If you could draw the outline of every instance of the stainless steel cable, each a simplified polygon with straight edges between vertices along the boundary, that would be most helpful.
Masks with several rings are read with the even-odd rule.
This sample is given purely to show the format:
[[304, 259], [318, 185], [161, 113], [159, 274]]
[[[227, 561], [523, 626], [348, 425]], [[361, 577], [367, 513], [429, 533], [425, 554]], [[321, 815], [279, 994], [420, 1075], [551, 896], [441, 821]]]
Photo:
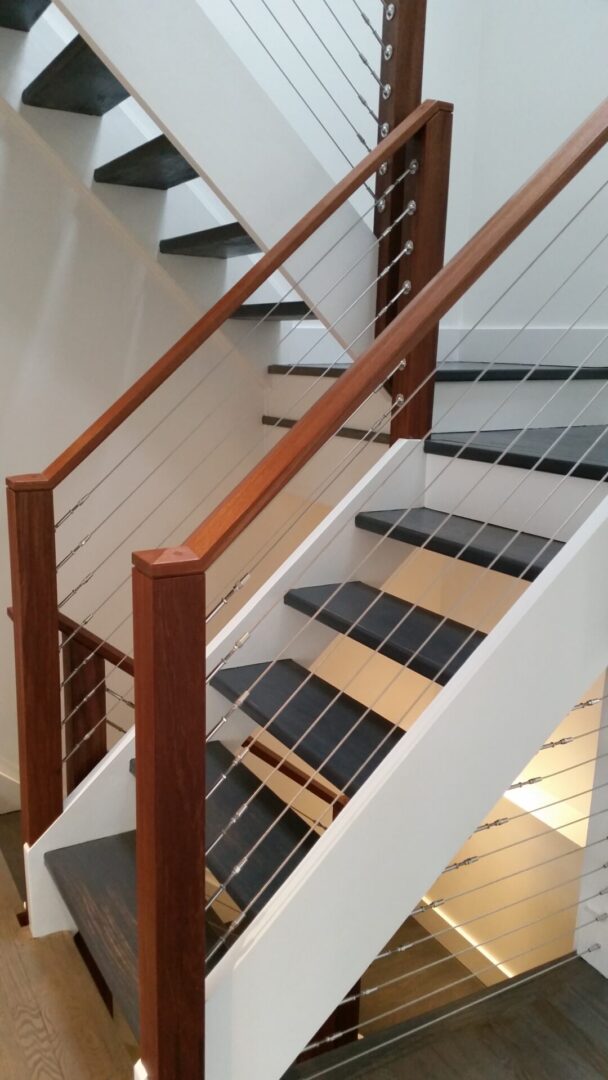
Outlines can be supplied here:
[[350, 43], [359, 58], [378, 85], [383, 88], [382, 79], [375, 70], [373, 66], [359, 47], [343, 23], [338, 18], [333, 9], [328, 2], [328, 0], [322, 0], [325, 7]]
[[322, 36], [305, 13], [297, 0], [292, 0], [292, 2], [319, 42], [332, 61], [342, 74], [353, 91], [361, 104], [366, 110], [377, 125], [381, 124], [377, 111], [374, 111], [338, 60], [334, 53], [330, 50]]
[[[260, 0], [263, 6], [305, 64], [309, 70], [348, 124], [358, 139], [369, 153], [371, 151], [371, 147], [346, 112], [320, 77], [310, 62], [272, 10], [266, 0]], [[292, 4], [293, 2], [297, 8], [296, 0], [292, 0]]]
[[456, 980], [450, 982], [439, 988], [426, 993], [367, 1019], [361, 1020], [354, 1027], [350, 1027], [316, 1042], [311, 1043], [306, 1047], [307, 1051], [315, 1049], [328, 1045], [347, 1034], [358, 1031], [371, 1023], [375, 1023], [403, 1011], [407, 1008], [411, 1008], [449, 989], [453, 989], [479, 977], [481, 974], [495, 970], [499, 966], [505, 966], [550, 946], [564, 939], [569, 939], [580, 930], [597, 923], [605, 921], [606, 915], [592, 918], [576, 925], [571, 932], [567, 931], [556, 935], [538, 944], [508, 957], [499, 965], [495, 963], [488, 964]]
[[608, 869], [608, 862], [598, 867], [577, 874], [571, 877], [533, 893], [529, 894], [457, 923], [449, 923], [445, 928], [434, 933], [429, 933], [413, 941], [383, 951], [375, 958], [372, 964], [409, 952], [418, 947], [433, 941], [439, 941], [445, 937], [471, 927], [474, 923], [493, 918], [523, 904], [527, 904], [559, 889], [564, 889]]
[[[199, 381], [180, 398], [176, 404], [105, 474], [61, 516], [55, 525], [56, 529], [60, 528], [123, 463], [168, 419], [173, 415], [175, 411], [197, 391], [225, 361], [246, 343], [260, 328], [266, 324], [278, 307], [297, 287], [301, 287], [306, 279], [321, 263], [330, 254], [363, 222], [368, 214], [377, 208], [383, 198], [395, 189], [397, 185], [409, 175], [418, 171], [418, 161], [413, 161], [386, 191], [376, 199], [370, 208], [358, 216], [342, 235], [337, 238], [327, 250], [323, 252], [295, 283], [273, 304], [268, 312], [251, 326], [237, 344], [232, 346], [211, 367]], [[294, 321], [290, 329], [279, 338], [279, 345], [283, 344], [305, 321], [305, 316]], [[318, 302], [322, 303], [341, 282], [348, 276], [349, 270], [323, 294]], [[361, 258], [376, 245], [378, 239], [374, 239], [374, 243]], [[351, 269], [355, 268], [362, 259], [358, 259]], [[385, 238], [386, 230], [379, 239]]]
[[[297, 96], [320, 126], [326, 135], [350, 167], [354, 168], [354, 164], [349, 156], [344, 150], [325, 124], [318, 115], [270, 50], [261, 37], [237, 5], [234, 0], [228, 0], [232, 7], [242, 20], [262, 48]], [[365, 187], [374, 199], [374, 193], [366, 182]]]
[[[83, 549], [92, 538], [132, 496], [195, 434], [201, 429], [210, 417], [216, 415], [222, 404], [234, 397], [232, 392], [219, 405], [215, 403], [177, 445], [173, 447], [157, 465], [117, 504], [105, 516], [101, 521], [84, 536], [58, 564], [57, 569], [61, 569], [74, 556]], [[208, 459], [210, 455], [206, 454], [181, 479], [145, 516], [136, 523], [130, 531], [59, 603], [60, 609], [91, 581], [97, 572], [135, 533]], [[411, 255], [413, 248], [412, 242], [408, 240], [400, 252], [333, 322], [325, 329], [319, 341], [327, 337], [339, 323], [377, 284], [401, 258]], [[407, 282], [391, 300], [340, 354], [295, 403], [294, 407], [314, 390], [324, 373], [340, 361], [363, 334], [367, 332], [392, 304], [410, 288]], [[227, 478], [247, 460], [264, 441], [262, 436], [213, 486], [206, 494], [205, 498], [209, 498]], [[325, 295], [342, 283], [345, 279], [377, 244], [377, 240], [340, 278]], [[385, 232], [384, 236], [415, 211], [415, 204], [413, 200]], [[230, 436], [229, 430], [213, 449], [214, 454]], [[414, 161], [397, 181], [397, 184], [417, 166]], [[191, 396], [187, 394], [178, 404], [176, 408]], [[65, 647], [71, 641], [69, 637], [59, 648]], [[308, 351], [318, 347], [318, 341]], [[277, 420], [274, 426], [278, 426], [281, 421]], [[293, 364], [290, 371], [297, 365]]]
[[[476, 951], [485, 949], [489, 946], [523, 931], [531, 929], [555, 917], [580, 906], [608, 893], [608, 887], [604, 887], [585, 897], [578, 897], [575, 901], [554, 910], [545, 912], [540, 916], [516, 927], [509, 929], [484, 940], [467, 946], [453, 952], [449, 950], [446, 956], [414, 969], [402, 973], [374, 986], [348, 996], [343, 1001], [344, 1005], [369, 996], [407, 979], [416, 977], [427, 971], [441, 966], [446, 963]], [[559, 883], [544, 892], [557, 891], [563, 887]]]
[[[264, 889], [261, 890], [260, 889], [260, 893], [264, 891], [265, 888], [267, 888], [269, 883], [268, 881], [265, 885]], [[365, 765], [369, 763], [369, 758], [361, 767], [361, 768], [365, 767]], [[243, 865], [243, 860], [241, 860], [239, 864], [239, 867]], [[318, 769], [317, 772], [314, 773], [312, 778], [310, 779], [314, 778], [314, 776], [318, 774]], [[326, 814], [322, 815], [321, 816], [320, 820], [322, 820], [325, 815]], [[254, 848], [250, 849], [253, 851], [257, 845], [254, 845]], [[418, 696], [423, 696], [424, 692], [424, 690], [421, 695]], [[271, 828], [274, 827], [275, 822]], [[375, 754], [378, 751], [374, 751]], [[287, 758], [290, 755], [286, 755]], [[297, 848], [300, 845], [296, 845]], [[366, 710], [366, 712], [368, 711], [370, 710]], [[292, 752], [294, 751], [290, 751], [290, 753]], [[332, 753], [334, 752], [336, 751], [332, 751]], [[292, 800], [292, 802], [294, 801], [296, 800]], [[360, 770], [359, 768], [358, 773]], [[275, 873], [278, 872], [277, 870]], [[288, 805], [291, 806], [291, 804]], [[370, 757], [372, 756], [371, 754]], [[352, 784], [352, 779], [351, 782]], [[287, 809], [289, 808], [288, 806]], [[273, 877], [275, 876], [274, 874]], [[339, 696], [338, 694], [337, 696]], [[411, 706], [410, 707], [411, 709]], [[250, 853], [251, 855], [251, 852]], [[293, 855], [293, 852], [292, 853]], [[256, 898], [257, 900], [257, 897]]]
[[[392, 1036], [383, 1042], [349, 1057], [346, 1061], [336, 1063], [309, 1075], [309, 1080], [316, 1080], [346, 1066], [351, 1068], [353, 1063], [382, 1050], [413, 1035], [421, 1032], [443, 1021], [454, 1017], [475, 1007], [479, 1002], [474, 999], [414, 1026], [407, 1031]], [[588, 955], [601, 949], [600, 943], [595, 943], [585, 949], [581, 953], [566, 957], [516, 980], [511, 981], [496, 990], [488, 990], [484, 995], [484, 1001], [489, 1001], [513, 990], [514, 986], [522, 986], [527, 984], [568, 965], [580, 957]]]
[[[573, 216], [541, 250], [501, 295], [484, 313], [453, 349], [448, 352], [440, 363], [444, 364], [456, 350], [509, 293], [552, 247], [608, 185], [606, 180], [577, 211]], [[486, 371], [492, 370], [498, 363], [504, 353], [532, 323], [544, 309], [574, 277], [582, 267], [608, 238], [604, 235], [591, 249], [559, 285], [553, 291], [508, 343], [486, 367]], [[470, 392], [471, 387], [476, 385], [484, 378], [481, 371], [478, 376], [464, 389], [450, 407], [442, 413], [437, 422], [444, 421], [447, 417]], [[435, 376], [434, 370], [422, 380], [406, 401], [407, 406]], [[433, 430], [432, 425], [425, 437], [431, 434]], [[586, 359], [585, 363], [593, 355], [593, 351]], [[506, 403], [502, 401], [501, 408]], [[512, 393], [506, 400], [510, 400]]]
[[[449, 904], [456, 900], [462, 899], [496, 885], [503, 884], [523, 875], [546, 867], [567, 858], [580, 856], [580, 848], [574, 848], [539, 862], [499, 876], [480, 885], [476, 885], [445, 897], [440, 897], [427, 903], [423, 902], [411, 912], [411, 916], [417, 916], [429, 911], [436, 910]], [[585, 846], [586, 851], [608, 843], [608, 834], [594, 841], [588, 841]], [[606, 868], [608, 864], [602, 864], [598, 869]]]
[[[368, 612], [368, 611], [372, 609], [373, 605], [374, 602], [368, 606], [363, 613], [356, 621], [353, 625], [357, 625], [365, 616]], [[326, 604], [330, 602], [334, 595], [336, 595], [339, 590], [342, 586], [339, 586], [330, 597], [326, 602]], [[262, 678], [271, 667], [273, 665], [268, 665], [268, 666], [262, 674], [258, 679], [257, 681]], [[365, 559], [361, 561], [356, 569], [360, 569], [362, 565], [363, 565], [367, 558], [371, 557], [368, 555]], [[427, 643], [430, 638], [423, 643], [417, 651], [418, 652], [420, 652], [424, 647]], [[374, 551], [376, 550], [386, 537], [383, 537], [378, 543], [374, 549]], [[284, 653], [291, 643], [291, 642], [284, 648], [286, 649], [281, 650], [281, 655]], [[485, 572], [486, 574], [491, 568], [491, 566], [484, 570], [484, 575], [481, 576], [485, 576]], [[285, 760], [289, 757], [292, 752], [293, 754], [293, 750], [289, 752], [291, 753], [287, 755], [286, 756]], [[307, 625], [309, 625], [312, 620], [313, 622], [313, 619], [309, 619], [311, 620], [308, 620]], [[410, 613], [404, 618], [410, 618], [411, 612]], [[405, 622], [405, 619], [404, 620], [403, 619], [399, 625], [400, 627], [404, 621]], [[279, 712], [286, 707], [285, 706], [284, 704], [281, 710], [279, 710]], [[492, 467], [496, 467], [494, 466], [498, 463], [496, 462], [495, 462]], [[276, 715], [278, 715], [278, 712], [277, 714], [271, 719], [275, 719]], [[381, 649], [382, 648], [382, 644], [378, 647]], [[336, 699], [339, 695], [337, 692], [336, 697]], [[483, 527], [480, 523], [480, 529]], [[357, 675], [361, 673], [358, 670]], [[445, 620], [445, 618], [441, 624], [442, 625]], [[476, 587], [478, 587], [478, 585], [476, 582]], [[429, 586], [429, 590], [431, 587], [433, 586]], [[538, 462], [537, 465], [541, 463], [539, 462]], [[384, 694], [385, 690], [385, 688], [383, 691]], [[296, 635], [294, 635], [294, 639]], [[379, 650], [375, 650], [376, 652]], [[277, 661], [275, 659], [275, 661], [273, 663]], [[351, 682], [353, 681], [351, 678]], [[495, 557], [498, 558], [499, 556]], [[237, 759], [234, 760], [238, 760], [238, 757]], [[391, 631], [394, 632], [394, 631], [395, 630]], [[384, 644], [384, 643], [385, 642], [381, 643]], [[557, 391], [560, 392], [562, 391]], [[538, 410], [541, 411], [543, 410]], [[542, 457], [541, 460], [542, 462]], [[423, 547], [424, 549], [424, 544]], [[474, 632], [473, 630], [472, 633]], [[293, 638], [292, 641], [294, 640]], [[410, 662], [411, 664], [411, 659]], [[548, 450], [547, 452], [549, 452]], [[537, 467], [536, 465], [535, 467]], [[467, 494], [469, 494], [468, 492]], [[491, 565], [493, 565], [492, 563]], [[270, 722], [272, 722], [271, 720]], [[607, 287], [608, 289], [608, 286]], [[438, 576], [439, 578], [439, 575]], [[288, 702], [287, 703], [288, 705]]]

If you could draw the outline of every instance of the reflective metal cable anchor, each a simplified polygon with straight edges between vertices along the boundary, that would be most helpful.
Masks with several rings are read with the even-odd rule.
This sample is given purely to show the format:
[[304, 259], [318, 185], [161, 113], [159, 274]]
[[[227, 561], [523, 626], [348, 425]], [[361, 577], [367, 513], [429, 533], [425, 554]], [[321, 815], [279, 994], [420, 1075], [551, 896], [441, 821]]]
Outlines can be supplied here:
[[205, 681], [207, 685], [217, 673], [228, 661], [246, 642], [250, 636], [250, 632], [246, 632], [241, 638], [236, 641], [228, 653], [220, 660], [218, 662], [207, 676]]
[[232, 586], [230, 590], [218, 601], [207, 615], [205, 620], [208, 624], [214, 617], [229, 601], [234, 595], [240, 591], [249, 580], [251, 576], [251, 572], [248, 572]]

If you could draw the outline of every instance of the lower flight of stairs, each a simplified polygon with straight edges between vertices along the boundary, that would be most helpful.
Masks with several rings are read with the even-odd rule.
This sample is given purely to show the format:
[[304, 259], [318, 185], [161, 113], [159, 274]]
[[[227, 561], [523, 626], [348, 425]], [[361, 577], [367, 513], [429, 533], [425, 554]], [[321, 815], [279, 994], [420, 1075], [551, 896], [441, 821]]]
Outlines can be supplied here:
[[[243, 713], [273, 736], [287, 750], [297, 747], [298, 758], [330, 784], [351, 797], [406, 733], [378, 714], [291, 659], [282, 659], [267, 670], [265, 663], [225, 667], [213, 676], [212, 687], [228, 702], [238, 702]], [[244, 762], [235, 763], [234, 753], [216, 740], [207, 744], [207, 867], [235, 909], [254, 917], [315, 843], [317, 836], [306, 819], [285, 804]], [[138, 1031], [137, 976], [137, 937], [135, 891], [135, 834], [128, 833], [49, 852], [45, 860], [79, 931], [135, 1035]], [[485, 637], [481, 632], [358, 581], [289, 589], [283, 600], [291, 610], [321, 623], [444, 686]], [[506, 574], [534, 579], [560, 550], [559, 542], [545, 546], [543, 538], [491, 526], [420, 507], [360, 513], [353, 523], [357, 529], [385, 535], [399, 517], [403, 519], [392, 535], [393, 541], [416, 546], [427, 544], [444, 556], [486, 567], [501, 553], [495, 568]], [[214, 964], [222, 953], [216, 945], [225, 925], [213, 909], [208, 924], [208, 948]]]

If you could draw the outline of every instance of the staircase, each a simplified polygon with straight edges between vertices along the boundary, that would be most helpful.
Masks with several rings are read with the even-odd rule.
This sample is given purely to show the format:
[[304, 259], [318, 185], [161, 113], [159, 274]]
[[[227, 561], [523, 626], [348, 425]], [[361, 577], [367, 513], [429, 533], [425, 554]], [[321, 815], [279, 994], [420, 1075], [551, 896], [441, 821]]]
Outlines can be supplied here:
[[[422, 1025], [459, 1024], [460, 1010], [492, 1017], [507, 989], [514, 1003], [571, 964], [606, 974], [604, 712], [590, 732], [561, 725], [604, 701], [603, 688], [585, 701], [606, 667], [608, 416], [603, 395], [608, 377], [600, 341], [591, 363], [531, 363], [528, 358], [467, 360], [466, 341], [438, 362], [439, 322], [608, 143], [605, 102], [444, 267], [452, 106], [438, 100], [420, 103], [425, 3], [382, 12], [379, 144], [334, 184], [243, 66], [202, 4], [187, 4], [178, 25], [164, 0], [154, 10], [134, 0], [119, 26], [89, 0], [62, 2], [78, 33], [22, 91], [27, 108], [102, 116], [136, 95], [160, 125], [157, 134], [95, 165], [95, 188], [166, 192], [204, 177], [236, 219], [199, 229], [194, 219], [159, 241], [163, 256], [247, 260], [248, 268], [191, 328], [40, 474], [10, 477], [8, 487], [29, 922], [33, 935], [78, 931], [93, 966], [141, 1044], [137, 1080], [279, 1080], [343, 1068], [358, 1076], [360, 1052], [374, 1054], [392, 1039], [420, 1049]], [[257, 416], [261, 449], [223, 499], [179, 513], [132, 556], [133, 608], [116, 627], [133, 626], [133, 646], [114, 636], [118, 606], [96, 622], [105, 603], [101, 573], [120, 547], [98, 531], [120, 532], [136, 498], [173, 452], [161, 438], [165, 415], [180, 417], [205, 377], [162, 406], [156, 394], [234, 320], [247, 323], [231, 351], [211, 354], [227, 367], [233, 352], [256, 355], [247, 335], [286, 322], [265, 359], [264, 412]], [[454, 917], [450, 902], [505, 882], [500, 906], [520, 911], [507, 930], [495, 931], [490, 907]], [[0, 23], [28, 31], [48, 5], [4, 0]], [[304, 336], [316, 318], [317, 357], [285, 362], [281, 347], [295, 327]], [[212, 120], [192, 108], [197, 94], [220, 70], [228, 87]], [[259, 137], [248, 183], [225, 132]], [[542, 806], [528, 799], [533, 786], [584, 767], [586, 776], [567, 795], [541, 785]], [[413, 70], [407, 86], [387, 83], [391, 57], [406, 46]], [[560, 861], [554, 877], [520, 893], [512, 883]], [[149, 30], [149, 54], [128, 46], [143, 17]], [[493, 848], [495, 831], [513, 825], [531, 833]], [[573, 745], [575, 758], [549, 766], [542, 754]], [[178, 70], [187, 96], [150, 72]], [[386, 988], [397, 996], [384, 1010], [366, 1011]], [[100, 488], [107, 499], [96, 518], [86, 516]], [[84, 552], [84, 575], [60, 576]], [[372, 182], [378, 185], [364, 214], [357, 207]], [[578, 743], [594, 734], [598, 743], [576, 758]], [[498, 855], [487, 882], [473, 876]], [[156, 459], [147, 440], [161, 430]], [[410, 960], [426, 944], [427, 964]], [[273, 519], [276, 498], [288, 509]]]

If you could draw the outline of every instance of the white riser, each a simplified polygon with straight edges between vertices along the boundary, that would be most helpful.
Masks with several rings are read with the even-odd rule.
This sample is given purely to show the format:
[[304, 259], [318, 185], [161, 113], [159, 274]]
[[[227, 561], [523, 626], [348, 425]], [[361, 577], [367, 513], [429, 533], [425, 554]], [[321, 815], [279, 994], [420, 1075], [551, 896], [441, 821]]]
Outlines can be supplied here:
[[[435, 432], [452, 431], [498, 430], [530, 426], [539, 427], [596, 424], [608, 424], [608, 380], [552, 381], [527, 381], [520, 382], [440, 382], [436, 384], [433, 428]], [[315, 376], [269, 375], [264, 409], [268, 415], [298, 419], [335, 383], [334, 379]], [[389, 396], [382, 390], [366, 402], [349, 422], [349, 426], [368, 427], [388, 408]]]
[[[337, 379], [320, 376], [292, 376], [272, 375], [268, 377], [267, 391], [265, 395], [265, 414], [279, 418], [300, 419], [312, 405], [337, 384]], [[362, 404], [344, 425], [369, 431], [389, 410], [392, 401], [383, 387]], [[382, 429], [387, 429], [387, 424], [383, 423]]]
[[608, 380], [551, 381], [545, 380], [519, 382], [439, 383], [435, 386], [434, 431], [453, 431], [496, 430], [527, 427], [543, 427], [598, 424], [608, 424]]
[[544, 536], [561, 540], [568, 540], [608, 494], [608, 484], [588, 480], [561, 476], [537, 470], [525, 470], [506, 466], [426, 454], [426, 490], [423, 503], [428, 507]]

